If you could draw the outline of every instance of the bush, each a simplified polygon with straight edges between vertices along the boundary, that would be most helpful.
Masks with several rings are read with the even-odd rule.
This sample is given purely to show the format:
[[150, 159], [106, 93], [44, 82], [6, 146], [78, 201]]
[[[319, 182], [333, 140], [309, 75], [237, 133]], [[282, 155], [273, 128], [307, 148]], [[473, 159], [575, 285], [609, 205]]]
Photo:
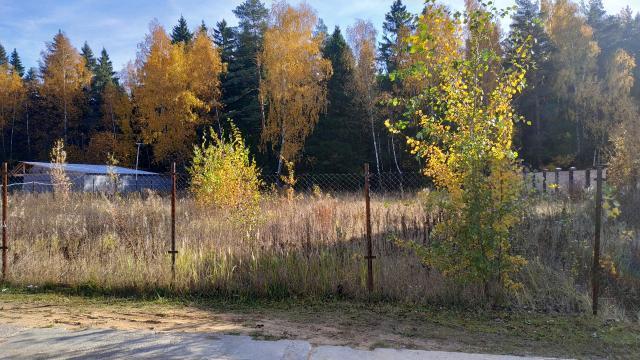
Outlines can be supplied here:
[[196, 202], [204, 206], [212, 206], [223, 209], [228, 209], [230, 214], [244, 224], [252, 224], [256, 222], [261, 197], [260, 190], [262, 183], [259, 177], [259, 171], [247, 148], [240, 132], [236, 126], [230, 121], [231, 132], [228, 138], [223, 134], [219, 135], [213, 129], [209, 128], [209, 137], [203, 136], [202, 145], [194, 147], [194, 155], [189, 172], [191, 176], [191, 191], [195, 198]]

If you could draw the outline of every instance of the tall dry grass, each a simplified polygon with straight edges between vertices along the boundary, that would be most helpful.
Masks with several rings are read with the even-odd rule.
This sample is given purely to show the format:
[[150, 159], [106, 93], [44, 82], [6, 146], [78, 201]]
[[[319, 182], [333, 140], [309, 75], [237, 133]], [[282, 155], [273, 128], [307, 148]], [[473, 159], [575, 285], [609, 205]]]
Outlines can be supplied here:
[[[261, 219], [255, 231], [249, 234], [243, 226], [234, 222], [223, 212], [199, 207], [189, 198], [180, 199], [177, 204], [177, 260], [176, 281], [171, 287], [174, 291], [256, 296], [331, 296], [364, 297], [363, 285], [365, 280], [364, 205], [361, 197], [334, 197], [320, 196], [289, 201], [271, 198], [263, 202]], [[143, 291], [170, 287], [171, 281], [169, 250], [170, 246], [170, 203], [168, 199], [156, 196], [115, 198], [76, 194], [66, 203], [58, 202], [48, 194], [38, 195], [16, 194], [11, 196], [9, 230], [12, 249], [10, 280], [18, 284], [86, 284], [107, 289], [127, 289]], [[442, 280], [422, 267], [415, 255], [393, 243], [397, 237], [424, 242], [428, 216], [417, 203], [375, 198], [372, 202], [373, 240], [378, 257], [375, 262], [376, 295], [384, 298], [414, 300], [442, 296], [437, 287]]]
[[[266, 198], [261, 205], [261, 219], [252, 233], [225, 212], [198, 207], [188, 196], [177, 202], [177, 266], [175, 283], [170, 282], [170, 200], [156, 195], [118, 197], [73, 194], [68, 202], [58, 201], [50, 195], [11, 194], [9, 205], [10, 280], [18, 285], [62, 284], [72, 286], [89, 286], [108, 292], [151, 292], [159, 290], [222, 296], [367, 298], [366, 279], [364, 205], [360, 196], [311, 196], [288, 200], [276, 197]], [[512, 231], [513, 250], [527, 257], [529, 263], [517, 277], [525, 285], [523, 290], [507, 298], [508, 305], [537, 310], [571, 312], [588, 310], [589, 305], [591, 250], [593, 236], [592, 201], [537, 197], [528, 201], [521, 225]], [[425, 303], [483, 303], [482, 290], [472, 285], [455, 284], [422, 265], [411, 249], [398, 245], [398, 240], [428, 243], [430, 224], [436, 216], [427, 213], [417, 199], [403, 200], [391, 197], [374, 197], [371, 204], [374, 256], [375, 297], [388, 300]], [[605, 221], [603, 243], [604, 302], [616, 311], [637, 316], [640, 267], [639, 239], [637, 233], [629, 230], [625, 222], [615, 219]]]

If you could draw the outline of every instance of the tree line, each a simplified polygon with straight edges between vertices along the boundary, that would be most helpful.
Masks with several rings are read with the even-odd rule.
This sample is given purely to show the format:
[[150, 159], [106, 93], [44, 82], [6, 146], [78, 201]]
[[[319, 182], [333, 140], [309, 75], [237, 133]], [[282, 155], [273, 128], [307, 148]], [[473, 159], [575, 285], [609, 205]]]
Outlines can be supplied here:
[[[282, 1], [275, 2], [269, 10], [260, 0], [246, 0], [233, 10], [239, 24], [233, 28], [223, 19], [210, 28], [204, 22], [191, 29], [182, 16], [170, 32], [154, 20], [133, 59], [117, 74], [105, 48], [96, 56], [87, 42], [78, 51], [61, 30], [45, 46], [38, 68], [25, 68], [16, 49], [8, 53], [0, 44], [0, 126], [3, 160], [46, 160], [55, 140], [65, 139], [69, 162], [106, 163], [111, 156], [124, 165], [133, 165], [140, 150], [140, 167], [165, 171], [173, 160], [185, 168], [190, 164], [194, 147], [211, 128], [221, 137], [234, 131], [227, 118], [232, 120], [264, 173], [282, 173], [286, 163], [294, 162], [297, 172], [336, 173], [361, 171], [362, 162], [371, 162], [373, 171], [409, 172], [424, 167], [406, 139], [420, 140], [414, 124], [408, 123], [403, 134], [388, 131], [386, 124], [400, 125], [411, 104], [398, 104], [398, 99], [413, 99], [434, 79], [396, 75], [425, 61], [411, 43], [424, 29], [426, 9], [420, 14], [411, 14], [400, 0], [394, 1], [385, 17], [380, 38], [371, 21], [357, 20], [343, 32], [338, 26], [330, 32], [312, 8], [305, 4], [294, 6]], [[479, 45], [500, 56], [490, 61], [507, 68], [517, 48], [514, 39], [530, 38], [533, 67], [526, 72], [526, 89], [514, 98], [516, 115], [527, 120], [518, 122], [512, 139], [519, 156], [530, 167], [573, 166], [583, 167], [607, 160], [623, 144], [633, 143], [628, 136], [639, 126], [640, 72], [634, 61], [640, 54], [640, 16], [627, 8], [616, 14], [606, 14], [601, 0], [578, 3], [568, 0], [517, 0], [509, 27], [495, 25]], [[443, 57], [470, 49], [472, 36], [467, 34], [468, 43], [460, 45], [449, 32], [441, 31], [432, 40]], [[474, 0], [466, 0], [467, 11], [479, 5]], [[485, 88], [491, 88], [492, 76], [485, 76]], [[432, 23], [429, 29], [439, 29], [440, 23]]]

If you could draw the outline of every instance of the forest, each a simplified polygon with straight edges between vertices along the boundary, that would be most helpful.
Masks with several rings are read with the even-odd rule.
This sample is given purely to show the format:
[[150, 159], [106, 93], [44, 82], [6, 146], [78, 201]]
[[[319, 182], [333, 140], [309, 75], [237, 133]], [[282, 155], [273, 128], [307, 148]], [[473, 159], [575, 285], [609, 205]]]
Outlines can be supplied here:
[[[170, 31], [156, 21], [151, 21], [148, 32], [139, 43], [137, 56], [120, 71], [115, 71], [106, 48], [95, 52], [87, 41], [78, 51], [62, 29], [44, 47], [38, 67], [26, 68], [19, 56], [20, 49], [4, 49], [0, 43], [0, 124], [2, 136], [2, 157], [4, 161], [46, 160], [56, 139], [65, 139], [69, 162], [106, 163], [111, 156], [124, 166], [133, 166], [139, 148], [141, 168], [166, 171], [173, 160], [183, 169], [190, 165], [194, 146], [211, 127], [219, 134], [230, 132], [229, 119], [237, 126], [259, 168], [265, 173], [282, 173], [283, 161], [292, 162], [299, 173], [359, 173], [365, 161], [377, 172], [414, 172], [421, 168], [420, 159], [412, 154], [404, 136], [388, 130], [384, 122], [398, 123], [407, 109], [392, 100], [413, 94], [420, 85], [396, 75], [420, 62], [411, 45], [411, 38], [420, 30], [421, 15], [408, 12], [401, 0], [395, 0], [386, 15], [380, 35], [370, 21], [358, 20], [346, 29], [328, 29], [309, 4], [293, 6], [277, 1], [270, 10], [260, 0], [246, 0], [234, 10], [238, 25], [232, 28], [224, 19], [207, 19], [192, 27], [182, 17]], [[605, 12], [602, 0], [591, 0], [578, 3], [568, 0], [517, 0], [514, 9], [500, 22], [496, 22], [493, 36], [484, 45], [500, 53], [499, 66], [508, 67], [508, 59], [514, 50], [514, 38], [531, 36], [531, 66], [526, 75], [526, 89], [514, 98], [515, 111], [524, 121], [516, 121], [513, 144], [524, 164], [534, 169], [573, 166], [584, 168], [607, 162], [624, 139], [639, 128], [640, 70], [634, 62], [640, 55], [640, 14], [634, 14], [629, 7], [614, 15]], [[478, 4], [469, 0], [467, 9]]]

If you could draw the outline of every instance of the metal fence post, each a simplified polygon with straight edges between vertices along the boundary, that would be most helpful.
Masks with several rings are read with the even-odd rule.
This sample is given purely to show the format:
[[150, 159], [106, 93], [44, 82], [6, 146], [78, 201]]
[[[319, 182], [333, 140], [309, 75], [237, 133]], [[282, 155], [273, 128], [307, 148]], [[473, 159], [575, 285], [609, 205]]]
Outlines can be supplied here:
[[171, 255], [171, 264], [172, 280], [172, 284], [175, 280], [175, 263], [177, 251], [175, 246], [176, 230], [175, 222], [176, 218], [175, 214], [176, 192], [176, 163], [174, 162], [172, 163], [171, 178], [172, 185], [171, 192], [171, 249], [169, 252]]
[[8, 259], [7, 255], [8, 249], [7, 229], [8, 203], [8, 164], [4, 161], [2, 171], [2, 237], [2, 280], [5, 281], [7, 277]]
[[569, 191], [571, 194], [574, 190], [574, 171], [577, 169], [574, 167], [570, 167], [569, 170]]
[[587, 189], [590, 187], [591, 183], [591, 170], [587, 168], [585, 171], [585, 188]]
[[364, 191], [366, 211], [366, 229], [367, 251], [367, 256], [365, 257], [367, 260], [367, 288], [369, 293], [372, 293], [373, 289], [373, 267], [372, 260], [375, 258], [372, 254], [371, 224], [370, 213], [370, 203], [369, 180], [370, 176], [369, 171], [369, 164], [365, 162], [364, 167], [365, 178]]
[[598, 307], [599, 285], [599, 270], [600, 266], [599, 262], [600, 254], [601, 227], [602, 209], [602, 168], [599, 164], [597, 167], [596, 183], [595, 226], [594, 242], [593, 257], [592, 282], [592, 307], [593, 315], [597, 315]]
[[547, 169], [545, 168], [546, 169], [542, 169], [542, 173], [543, 177], [542, 182], [542, 191], [545, 192], [546, 192], [547, 188]]
[[536, 178], [536, 173], [533, 169], [532, 172], [532, 186], [534, 191], [537, 191]]
[[561, 169], [561, 168], [556, 167], [555, 170], [555, 183], [556, 185], [555, 192], [558, 193], [560, 188], [559, 177], [559, 173]]

